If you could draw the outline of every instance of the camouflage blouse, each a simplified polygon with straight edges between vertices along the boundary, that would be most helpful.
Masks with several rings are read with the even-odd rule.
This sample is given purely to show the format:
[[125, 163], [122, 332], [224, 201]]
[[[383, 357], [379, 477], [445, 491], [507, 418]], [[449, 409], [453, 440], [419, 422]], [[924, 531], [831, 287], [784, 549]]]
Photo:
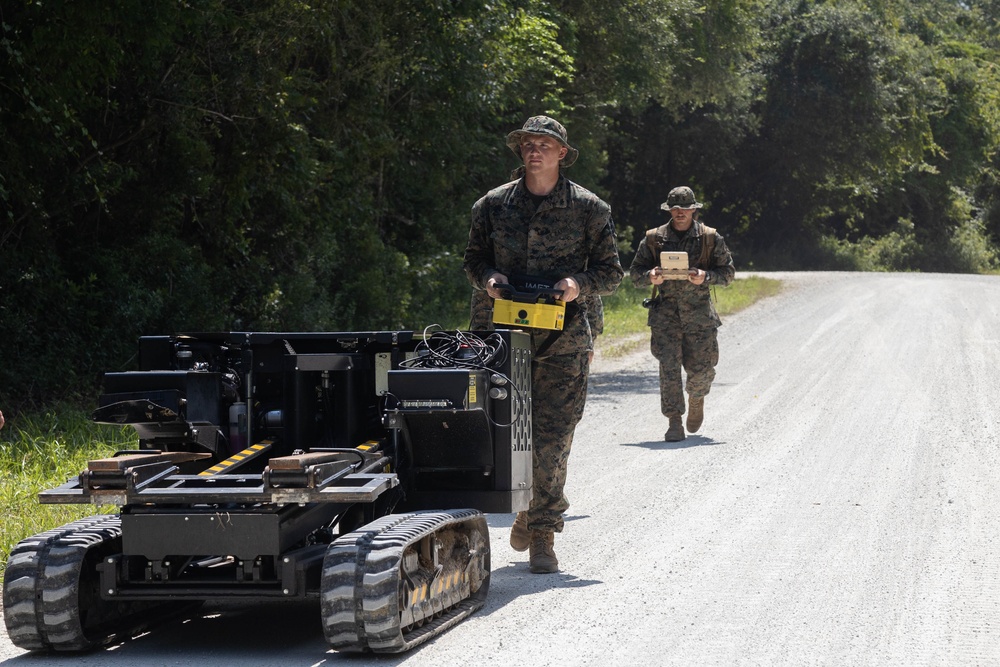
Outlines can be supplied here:
[[657, 228], [652, 239], [653, 248], [645, 239], [640, 245], [629, 269], [630, 280], [637, 287], [650, 287], [649, 271], [659, 265], [659, 251], [687, 251], [691, 267], [707, 271], [707, 280], [701, 285], [696, 285], [686, 280], [665, 280], [656, 291], [657, 300], [670, 300], [682, 305], [681, 312], [689, 313], [690, 324], [699, 324], [710, 327], [722, 325], [710, 297], [710, 287], [714, 285], [728, 286], [736, 276], [732, 256], [721, 234], [715, 233], [714, 247], [705, 267], [699, 264], [705, 237], [705, 225], [696, 220], [682, 239], [669, 223]]
[[[497, 271], [509, 277], [513, 274], [529, 275], [554, 282], [572, 276], [580, 286], [579, 305], [567, 309], [565, 328], [555, 341], [547, 346], [548, 354], [572, 354], [592, 348], [593, 336], [587, 306], [597, 300], [584, 297], [612, 294], [624, 276], [618, 255], [610, 206], [600, 198], [561, 175], [555, 188], [537, 207], [521, 179], [493, 189], [473, 205], [469, 240], [464, 259], [464, 268], [471, 283], [476, 289], [485, 289], [486, 280]], [[551, 336], [549, 330], [532, 330], [535, 345]]]

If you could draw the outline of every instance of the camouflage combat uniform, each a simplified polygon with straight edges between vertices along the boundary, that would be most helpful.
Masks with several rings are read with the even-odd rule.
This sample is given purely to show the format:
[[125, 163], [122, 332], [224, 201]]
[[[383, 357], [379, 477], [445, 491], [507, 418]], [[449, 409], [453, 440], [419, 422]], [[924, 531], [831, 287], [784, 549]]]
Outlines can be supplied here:
[[593, 349], [594, 327], [604, 325], [599, 295], [613, 293], [625, 274], [619, 261], [610, 207], [597, 196], [561, 175], [554, 189], [536, 208], [522, 178], [490, 191], [473, 206], [469, 243], [465, 253], [464, 268], [474, 288], [471, 328], [492, 328], [491, 300], [483, 290], [493, 273], [530, 275], [554, 282], [572, 276], [580, 286], [580, 296], [569, 304], [562, 332], [530, 328], [533, 349], [532, 386], [533, 497], [527, 515], [529, 529], [562, 532], [563, 514], [570, 505], [564, 494], [566, 467], [575, 428], [584, 413], [589, 368], [588, 351]]
[[683, 236], [677, 234], [669, 222], [657, 229], [653, 237], [654, 249], [644, 240], [638, 249], [629, 270], [630, 278], [636, 287], [650, 287], [649, 271], [659, 265], [659, 252], [664, 251], [687, 251], [693, 268], [700, 268], [708, 272], [705, 284], [696, 285], [686, 280], [665, 280], [658, 288], [650, 305], [647, 322], [651, 329], [651, 352], [659, 362], [661, 410], [665, 416], [680, 415], [685, 411], [681, 368], [687, 372], [687, 393], [694, 398], [706, 396], [710, 390], [719, 356], [717, 330], [721, 322], [711, 298], [710, 285], [730, 285], [735, 275], [733, 260], [722, 236], [716, 232], [713, 251], [707, 266], [699, 266], [706, 225], [696, 220]]

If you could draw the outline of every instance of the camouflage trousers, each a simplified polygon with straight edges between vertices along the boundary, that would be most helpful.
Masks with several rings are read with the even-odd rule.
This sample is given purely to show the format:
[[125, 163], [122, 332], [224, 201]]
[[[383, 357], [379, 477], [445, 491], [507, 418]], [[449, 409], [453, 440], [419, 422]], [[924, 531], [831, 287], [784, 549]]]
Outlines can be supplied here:
[[651, 352], [659, 362], [659, 372], [661, 411], [664, 416], [680, 415], [685, 412], [685, 405], [682, 367], [687, 376], [687, 393], [694, 398], [703, 397], [708, 394], [715, 377], [715, 368], [719, 359], [717, 328], [707, 328], [685, 331], [678, 326], [670, 329], [654, 329], [651, 334]]
[[587, 351], [575, 354], [544, 357], [532, 360], [532, 405], [533, 493], [527, 516], [528, 528], [532, 530], [547, 530], [561, 532], [564, 524], [563, 515], [570, 505], [564, 493], [569, 455], [576, 426], [582, 418], [586, 400], [589, 365]]

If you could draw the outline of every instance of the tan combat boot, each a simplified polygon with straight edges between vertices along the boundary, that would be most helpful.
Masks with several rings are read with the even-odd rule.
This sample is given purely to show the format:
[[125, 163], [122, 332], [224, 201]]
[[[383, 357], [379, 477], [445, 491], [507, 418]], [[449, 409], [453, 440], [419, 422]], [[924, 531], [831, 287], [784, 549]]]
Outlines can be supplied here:
[[531, 573], [551, 573], [558, 572], [558, 562], [554, 550], [554, 532], [550, 531], [534, 530], [531, 533], [529, 567]]
[[668, 442], [675, 442], [684, 440], [686, 436], [683, 425], [681, 415], [673, 415], [669, 417], [669, 426], [664, 436], [664, 440]]
[[697, 432], [703, 422], [704, 416], [704, 397], [691, 397], [690, 399], [687, 420], [687, 430], [690, 432]]
[[511, 528], [510, 537], [510, 545], [515, 551], [522, 552], [528, 549], [530, 544], [531, 538], [530, 532], [527, 527], [527, 517], [526, 512], [517, 512], [515, 520]]

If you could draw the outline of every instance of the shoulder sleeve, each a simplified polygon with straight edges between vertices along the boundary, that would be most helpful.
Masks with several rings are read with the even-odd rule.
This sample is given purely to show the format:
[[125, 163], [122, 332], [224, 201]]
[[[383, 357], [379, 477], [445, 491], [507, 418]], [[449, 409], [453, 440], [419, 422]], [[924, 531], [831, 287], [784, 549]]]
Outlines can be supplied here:
[[616, 290], [624, 275], [618, 253], [615, 229], [610, 206], [602, 200], [594, 196], [595, 203], [588, 208], [587, 227], [588, 249], [587, 266], [585, 272], [573, 276], [580, 286], [581, 294], [609, 295]]
[[484, 289], [486, 280], [496, 271], [495, 264], [495, 255], [492, 240], [492, 223], [489, 212], [489, 195], [481, 198], [473, 205], [469, 237], [463, 260], [463, 267], [470, 282], [475, 288]]
[[727, 286], [732, 283], [735, 277], [735, 269], [733, 259], [722, 235], [716, 232], [715, 240], [710, 269], [712, 276], [710, 282], [718, 285]]

